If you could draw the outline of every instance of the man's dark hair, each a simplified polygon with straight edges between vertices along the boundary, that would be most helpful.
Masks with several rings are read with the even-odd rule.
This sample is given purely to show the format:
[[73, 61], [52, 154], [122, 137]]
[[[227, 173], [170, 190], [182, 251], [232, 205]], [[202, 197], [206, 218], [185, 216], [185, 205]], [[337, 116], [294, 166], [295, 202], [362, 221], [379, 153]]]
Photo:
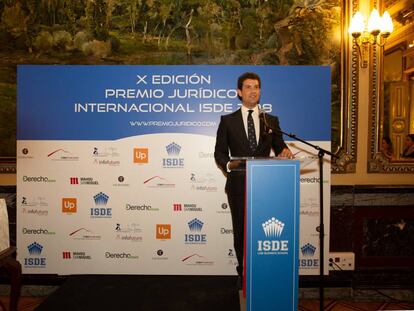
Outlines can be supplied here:
[[[237, 87], [240, 90], [242, 90], [242, 88], [244, 81], [248, 79], [257, 80], [259, 83], [259, 88], [261, 88], [261, 81], [259, 75], [255, 73], [251, 72], [245, 72], [238, 78]], [[238, 95], [239, 100], [242, 100], [242, 98]]]
[[255, 74], [257, 73], [249, 72], [247, 72], [238, 77], [237, 88], [241, 90], [242, 90], [243, 82], [248, 79], [257, 80], [258, 80], [259, 84], [259, 89], [261, 86], [261, 81], [259, 75]]

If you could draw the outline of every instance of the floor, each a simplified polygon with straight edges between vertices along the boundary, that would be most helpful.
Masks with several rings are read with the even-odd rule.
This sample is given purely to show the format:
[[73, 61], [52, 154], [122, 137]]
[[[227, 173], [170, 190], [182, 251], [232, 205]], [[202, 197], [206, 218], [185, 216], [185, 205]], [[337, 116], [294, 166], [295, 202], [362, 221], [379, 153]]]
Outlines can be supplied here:
[[[391, 310], [414, 310], [414, 303], [398, 303], [376, 302], [356, 302], [342, 301], [326, 300], [324, 310], [329, 311], [358, 311]], [[18, 311], [32, 311], [44, 301], [47, 297], [21, 297]], [[315, 311], [319, 310], [319, 300], [299, 300], [299, 311]], [[8, 311], [8, 297], [4, 296], [0, 296], [0, 311]]]

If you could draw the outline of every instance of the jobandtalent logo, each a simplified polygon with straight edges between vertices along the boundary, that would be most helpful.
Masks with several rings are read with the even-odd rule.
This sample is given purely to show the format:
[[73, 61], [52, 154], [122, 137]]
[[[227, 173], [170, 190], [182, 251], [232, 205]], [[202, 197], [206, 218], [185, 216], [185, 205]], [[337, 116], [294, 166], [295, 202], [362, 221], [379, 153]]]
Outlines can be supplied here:
[[72, 214], [77, 213], [77, 198], [62, 198], [62, 212], [68, 214]]
[[171, 239], [171, 224], [157, 224], [156, 227], [156, 239], [163, 240]]
[[181, 146], [174, 142], [173, 142], [166, 146], [166, 150], [169, 157], [167, 158], [163, 158], [162, 160], [162, 164], [163, 168], [183, 168], [184, 166], [184, 158], [180, 158], [178, 157], [180, 153], [181, 149]]
[[282, 234], [285, 227], [285, 224], [281, 221], [275, 218], [276, 217], [272, 217], [266, 221], [262, 223], [262, 229], [264, 234], [267, 238], [271, 238], [271, 240], [257, 240], [257, 255], [287, 255], [289, 250], [288, 244], [289, 240], [282, 240], [278, 239]]
[[[188, 233], [190, 234], [185, 234], [185, 244], [205, 244], [207, 241], [207, 236], [206, 234], [196, 233]], [[195, 218], [188, 222], [188, 226], [191, 232], [201, 232], [202, 228], [203, 228], [204, 224], [201, 220]]]
[[27, 268], [45, 268], [46, 266], [46, 259], [45, 257], [41, 257], [41, 254], [43, 250], [43, 246], [36, 242], [30, 243], [27, 247], [29, 253], [29, 257], [24, 258], [24, 266]]
[[29, 154], [29, 149], [27, 148], [23, 148], [17, 156], [18, 159], [33, 159], [34, 157]]
[[109, 199], [109, 196], [102, 192], [100, 192], [93, 197], [96, 207], [90, 209], [90, 217], [93, 218], [111, 218], [112, 216], [112, 208], [106, 207], [107, 204]]
[[218, 208], [217, 206], [218, 210], [216, 210], [216, 213], [221, 214], [230, 214], [230, 209], [228, 208], [228, 204], [226, 203], [222, 203]]
[[75, 240], [90, 240], [88, 241], [95, 240], [101, 240], [101, 236], [95, 233], [88, 229], [84, 228], [79, 228], [74, 231], [70, 233], [69, 232], [69, 237], [70, 237]]
[[144, 181], [143, 183], [146, 187], [153, 188], [174, 188], [175, 186], [176, 185], [165, 178], [158, 176], [154, 176]]
[[130, 185], [129, 183], [125, 182], [125, 177], [121, 175], [117, 177], [117, 183], [114, 183], [113, 186], [116, 187], [129, 187]]
[[152, 257], [152, 260], [168, 260], [168, 255], [167, 257], [165, 253], [164, 250], [160, 249], [158, 249]]
[[301, 251], [302, 255], [304, 258], [299, 259], [299, 267], [302, 269], [313, 269], [319, 267], [319, 259], [311, 258], [315, 256], [316, 247], [309, 243], [307, 243], [301, 247]]
[[149, 163], [149, 159], [148, 148], [134, 148], [133, 153], [133, 163], [140, 164], [144, 164]]
[[78, 161], [79, 159], [79, 157], [73, 154], [69, 151], [68, 151], [61, 148], [53, 151], [48, 154], [47, 157], [53, 161]]

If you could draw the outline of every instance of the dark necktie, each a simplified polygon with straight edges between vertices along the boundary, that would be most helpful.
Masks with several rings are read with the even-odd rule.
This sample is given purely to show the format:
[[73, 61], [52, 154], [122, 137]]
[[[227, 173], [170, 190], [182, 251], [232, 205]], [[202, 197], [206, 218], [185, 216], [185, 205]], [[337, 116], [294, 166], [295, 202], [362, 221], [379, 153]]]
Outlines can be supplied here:
[[253, 153], [256, 149], [257, 145], [255, 130], [254, 122], [252, 116], [252, 114], [253, 110], [248, 110], [249, 114], [247, 119], [247, 123], [248, 139], [250, 148], [252, 151]]

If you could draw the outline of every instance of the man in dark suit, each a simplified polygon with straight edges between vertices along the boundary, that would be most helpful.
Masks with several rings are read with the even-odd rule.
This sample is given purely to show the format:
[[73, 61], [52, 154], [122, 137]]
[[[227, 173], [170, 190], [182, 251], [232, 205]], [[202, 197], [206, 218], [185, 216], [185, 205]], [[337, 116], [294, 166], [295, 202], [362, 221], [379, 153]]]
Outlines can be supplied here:
[[234, 245], [239, 265], [238, 264], [237, 271], [239, 276], [243, 275], [244, 222], [245, 206], [245, 171], [240, 170], [240, 166], [244, 164], [239, 160], [231, 160], [230, 157], [265, 157], [269, 156], [272, 148], [276, 156], [291, 158], [293, 157], [291, 152], [283, 140], [281, 133], [276, 130], [279, 129], [279, 122], [277, 117], [269, 115], [264, 116], [260, 114], [258, 106], [261, 88], [261, 82], [260, 78], [257, 74], [247, 72], [240, 76], [238, 80], [237, 90], [239, 99], [242, 101], [242, 107], [236, 111], [228, 115], [222, 116], [217, 132], [214, 156], [217, 164], [227, 176], [227, 180], [225, 188], [229, 202], [232, 218]]

